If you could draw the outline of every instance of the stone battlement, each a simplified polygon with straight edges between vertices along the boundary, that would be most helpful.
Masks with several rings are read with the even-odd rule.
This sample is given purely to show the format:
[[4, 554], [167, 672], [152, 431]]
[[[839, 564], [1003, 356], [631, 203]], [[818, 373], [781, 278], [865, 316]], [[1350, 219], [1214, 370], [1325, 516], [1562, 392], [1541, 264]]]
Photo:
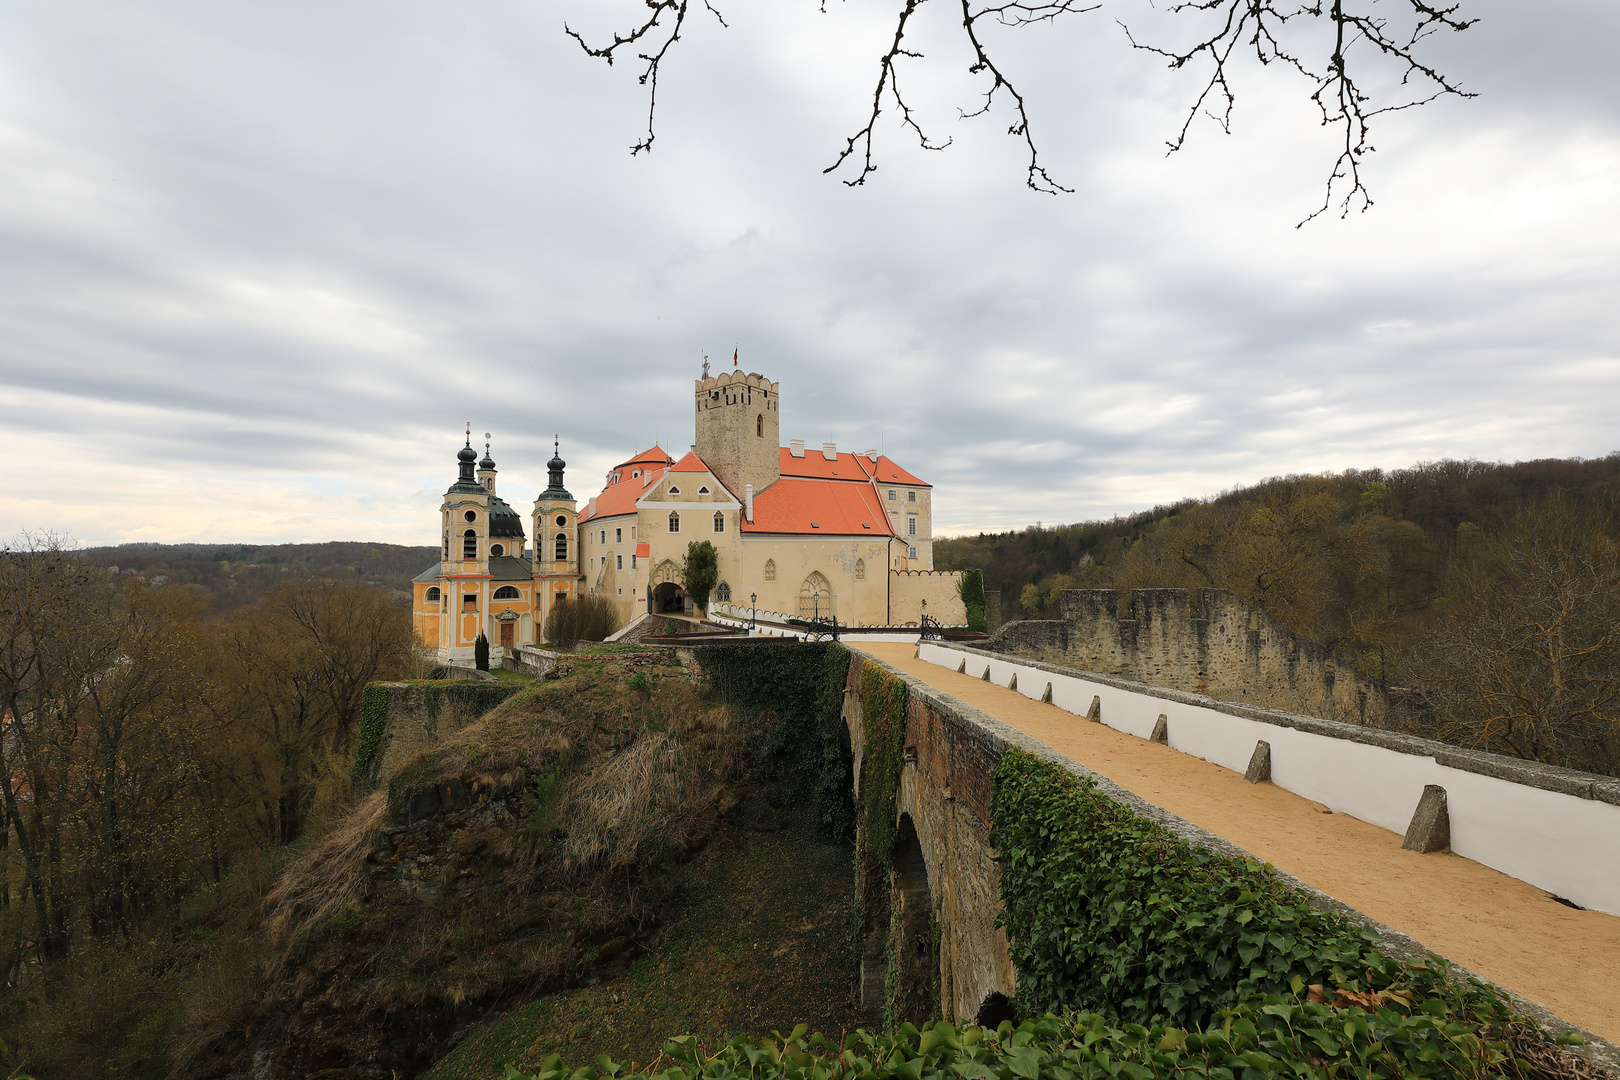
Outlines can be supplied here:
[[1213, 697], [1353, 723], [1380, 725], [1388, 712], [1388, 699], [1384, 689], [1318, 644], [1295, 633], [1262, 610], [1249, 605], [1227, 590], [1132, 589], [1126, 616], [1121, 616], [1117, 590], [1067, 590], [1060, 594], [1061, 620], [1011, 622], [993, 633], [990, 648], [1006, 653]]
[[701, 395], [707, 393], [726, 390], [736, 387], [744, 387], [773, 395], [777, 393], [779, 384], [757, 373], [747, 373], [739, 371], [734, 371], [695, 380], [695, 393]]

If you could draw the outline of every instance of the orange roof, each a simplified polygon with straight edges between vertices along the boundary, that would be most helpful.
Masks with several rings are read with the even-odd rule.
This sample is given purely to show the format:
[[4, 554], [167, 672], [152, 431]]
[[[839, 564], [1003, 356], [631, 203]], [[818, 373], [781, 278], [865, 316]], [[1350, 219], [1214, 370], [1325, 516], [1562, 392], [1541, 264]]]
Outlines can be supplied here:
[[615, 469], [624, 469], [636, 465], [666, 466], [674, 461], [663, 449], [655, 445], [636, 454], [630, 459], [615, 467]]
[[697, 472], [710, 472], [708, 468], [696, 454], [690, 451], [671, 467], [671, 471], [684, 473]]
[[777, 533], [819, 535], [855, 535], [875, 537], [895, 536], [887, 513], [868, 482], [847, 483], [841, 478], [828, 480], [785, 476], [754, 498], [754, 522], [742, 521], [741, 530], [746, 533]]
[[881, 483], [897, 483], [909, 486], [932, 487], [929, 483], [915, 476], [885, 456], [880, 455], [875, 465], [867, 458], [858, 456], [860, 464]]
[[[600, 518], [635, 513], [636, 502], [665, 471], [664, 465], [650, 462], [632, 463], [617, 467], [616, 471], [621, 475], [618, 483], [609, 483], [596, 498], [594, 511], [588, 508], [579, 520], [583, 522]], [[631, 475], [630, 464], [640, 464], [641, 476], [635, 477]]]

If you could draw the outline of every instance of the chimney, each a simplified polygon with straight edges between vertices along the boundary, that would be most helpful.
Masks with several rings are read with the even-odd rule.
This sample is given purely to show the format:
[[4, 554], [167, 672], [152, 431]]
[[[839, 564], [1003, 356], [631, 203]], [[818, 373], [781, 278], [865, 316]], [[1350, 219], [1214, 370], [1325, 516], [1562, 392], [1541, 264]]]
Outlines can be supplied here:
[[798, 458], [805, 458], [805, 442], [801, 439], [795, 439], [790, 441], [790, 456]]
[[822, 448], [823, 457], [829, 461], [836, 461], [837, 457], [836, 442], [824, 442]]
[[754, 496], [752, 483], [745, 486], [745, 513], [746, 519], [749, 523], [753, 523], [754, 518], [753, 503]]
[[593, 496], [589, 499], [587, 515], [590, 516], [594, 516], [596, 510], [597, 498]]

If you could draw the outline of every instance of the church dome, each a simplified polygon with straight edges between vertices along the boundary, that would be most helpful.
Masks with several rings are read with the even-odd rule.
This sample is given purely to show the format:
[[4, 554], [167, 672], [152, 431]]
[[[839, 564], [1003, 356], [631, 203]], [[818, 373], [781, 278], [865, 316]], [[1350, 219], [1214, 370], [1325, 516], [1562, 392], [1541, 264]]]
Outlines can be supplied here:
[[459, 461], [466, 462], [471, 462], [476, 461], [477, 455], [476, 451], [468, 445], [460, 450], [457, 455]]
[[518, 513], [502, 499], [492, 496], [489, 501], [490, 527], [490, 539], [513, 539], [522, 540], [525, 535], [522, 519]]
[[496, 468], [496, 464], [486, 448], [486, 452], [483, 458], [479, 463], [479, 468], [485, 470], [492, 470]]

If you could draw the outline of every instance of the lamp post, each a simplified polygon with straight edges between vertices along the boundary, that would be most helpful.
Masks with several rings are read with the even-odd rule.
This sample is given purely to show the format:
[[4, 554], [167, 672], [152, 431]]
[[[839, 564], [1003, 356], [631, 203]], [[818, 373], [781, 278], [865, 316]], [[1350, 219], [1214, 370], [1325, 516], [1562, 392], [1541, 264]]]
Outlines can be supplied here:
[[819, 621], [819, 589], [813, 593], [813, 622]]
[[757, 593], [750, 593], [751, 613], [749, 623], [749, 631], [757, 631], [756, 619], [757, 607]]

